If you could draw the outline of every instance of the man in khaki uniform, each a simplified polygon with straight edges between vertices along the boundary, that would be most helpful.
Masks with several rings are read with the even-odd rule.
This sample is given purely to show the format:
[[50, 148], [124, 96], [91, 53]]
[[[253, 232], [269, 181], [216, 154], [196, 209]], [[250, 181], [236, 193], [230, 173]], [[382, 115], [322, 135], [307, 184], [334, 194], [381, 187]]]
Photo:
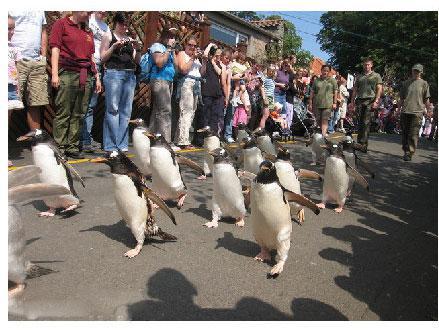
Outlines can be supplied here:
[[308, 105], [310, 111], [314, 111], [317, 123], [321, 128], [323, 136], [327, 136], [328, 120], [330, 118], [332, 110], [335, 110], [337, 105], [338, 85], [336, 79], [329, 77], [330, 65], [323, 65], [321, 69], [321, 76], [315, 79], [312, 87]]
[[419, 131], [422, 121], [423, 115], [430, 106], [429, 100], [430, 96], [429, 87], [428, 83], [421, 78], [421, 74], [423, 73], [423, 66], [420, 64], [415, 64], [412, 68], [412, 77], [403, 83], [400, 93], [400, 106], [402, 106], [401, 117], [400, 119], [402, 131], [402, 148], [404, 152], [403, 160], [410, 161], [416, 149], [419, 135]]
[[370, 132], [371, 116], [371, 112], [378, 108], [382, 91], [382, 79], [380, 75], [372, 70], [373, 65], [373, 61], [368, 58], [363, 63], [364, 74], [357, 77], [353, 89], [351, 102], [349, 106], [350, 110], [353, 110], [356, 104], [356, 114], [358, 121], [358, 133], [357, 142], [362, 145], [365, 151], [367, 151], [369, 132]]

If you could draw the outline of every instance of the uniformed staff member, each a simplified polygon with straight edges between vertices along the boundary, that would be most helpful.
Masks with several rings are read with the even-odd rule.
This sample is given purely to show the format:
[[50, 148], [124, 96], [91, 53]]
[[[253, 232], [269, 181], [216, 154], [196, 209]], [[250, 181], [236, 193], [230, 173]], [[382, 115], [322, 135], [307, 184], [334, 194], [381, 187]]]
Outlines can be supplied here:
[[328, 121], [331, 116], [331, 112], [336, 109], [337, 104], [338, 86], [337, 81], [333, 78], [329, 76], [330, 66], [325, 64], [321, 69], [321, 76], [315, 79], [312, 87], [308, 105], [309, 110], [314, 112], [318, 126], [320, 126], [323, 136], [327, 136]]
[[370, 58], [366, 58], [363, 63], [364, 74], [359, 76], [356, 80], [354, 85], [351, 102], [349, 106], [349, 110], [353, 110], [356, 104], [356, 113], [358, 121], [358, 133], [357, 142], [363, 146], [365, 151], [367, 151], [368, 142], [368, 138], [370, 130], [371, 120], [371, 113], [373, 110], [378, 108], [382, 91], [382, 79], [380, 75], [372, 70], [373, 62]]
[[419, 131], [422, 121], [423, 115], [430, 106], [429, 98], [430, 98], [429, 86], [427, 82], [420, 77], [423, 72], [423, 66], [420, 64], [415, 64], [412, 68], [412, 77], [404, 82], [400, 91], [400, 107], [402, 106], [400, 121], [402, 130], [402, 148], [404, 152], [403, 160], [410, 161], [416, 149], [419, 135]]

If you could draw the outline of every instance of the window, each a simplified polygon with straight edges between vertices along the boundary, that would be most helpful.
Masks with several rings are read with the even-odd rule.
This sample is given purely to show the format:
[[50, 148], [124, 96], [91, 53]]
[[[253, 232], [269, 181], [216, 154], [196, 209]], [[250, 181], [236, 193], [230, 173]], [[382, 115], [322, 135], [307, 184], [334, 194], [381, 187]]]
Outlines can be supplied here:
[[239, 33], [235, 31], [222, 26], [215, 23], [212, 23], [210, 27], [210, 37], [213, 39], [221, 41], [228, 45], [232, 46], [236, 46], [239, 43], [247, 43], [248, 41], [248, 36]]

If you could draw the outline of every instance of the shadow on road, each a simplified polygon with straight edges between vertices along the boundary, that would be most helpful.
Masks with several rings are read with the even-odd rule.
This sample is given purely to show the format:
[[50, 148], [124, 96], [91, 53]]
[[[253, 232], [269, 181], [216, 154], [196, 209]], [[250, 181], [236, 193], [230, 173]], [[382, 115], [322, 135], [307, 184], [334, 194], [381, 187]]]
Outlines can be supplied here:
[[[413, 162], [404, 162], [401, 157], [372, 150], [366, 157], [378, 172], [378, 179], [371, 181], [371, 194], [358, 190], [354, 194], [354, 200], [345, 207], [359, 216], [357, 225], [351, 225], [340, 228], [332, 227], [323, 228], [322, 233], [338, 240], [350, 243], [353, 253], [328, 247], [318, 254], [323, 258], [350, 267], [349, 276], [336, 276], [334, 280], [337, 285], [368, 305], [368, 309], [362, 314], [361, 319], [369, 319], [370, 310], [384, 320], [437, 320], [437, 295], [438, 289], [437, 276], [438, 245], [437, 238], [437, 154], [427, 157], [415, 155]], [[376, 136], [371, 139], [376, 141], [394, 139], [396, 147], [400, 137], [382, 137]]]
[[224, 232], [223, 238], [217, 238], [217, 245], [214, 249], [224, 248], [232, 252], [232, 253], [248, 257], [255, 257], [259, 252], [259, 246], [255, 242], [235, 237], [232, 232]]

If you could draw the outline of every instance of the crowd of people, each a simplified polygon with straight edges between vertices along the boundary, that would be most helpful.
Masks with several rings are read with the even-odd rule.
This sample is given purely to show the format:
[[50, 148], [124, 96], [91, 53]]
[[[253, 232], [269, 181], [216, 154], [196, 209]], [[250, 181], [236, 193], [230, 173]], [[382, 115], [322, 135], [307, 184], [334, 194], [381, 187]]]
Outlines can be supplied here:
[[[105, 110], [102, 149], [108, 153], [117, 150], [128, 151], [128, 122], [131, 116], [135, 87], [140, 82], [139, 72], [148, 70], [148, 82], [151, 88], [151, 111], [149, 115], [149, 129], [164, 136], [174, 150], [191, 148], [203, 143], [196, 130], [208, 127], [227, 143], [235, 142], [238, 126], [243, 123], [251, 130], [261, 128], [289, 135], [295, 118], [313, 117], [325, 136], [336, 131], [345, 132], [347, 127], [358, 129], [358, 141], [367, 150], [368, 134], [375, 124], [380, 132], [407, 132], [422, 124], [420, 135], [431, 138], [436, 134], [437, 111], [429, 102], [428, 84], [424, 81], [419, 87], [422, 91], [416, 94], [409, 85], [402, 89], [400, 105], [391, 93], [382, 96], [383, 83], [380, 75], [373, 71], [373, 60], [364, 60], [364, 72], [356, 78], [351, 94], [348, 89], [346, 79], [339, 75], [330, 76], [331, 66], [324, 64], [318, 76], [307, 68], [298, 67], [295, 54], [264, 64], [248, 58], [241, 47], [222, 49], [212, 42], [203, 50], [194, 36], [186, 39], [183, 47], [177, 47], [177, 28], [165, 26], [158, 41], [149, 47], [147, 67], [142, 66], [141, 56], [142, 42], [128, 34], [129, 19], [123, 11], [113, 14], [112, 29], [104, 22], [107, 12], [71, 12], [54, 22], [49, 37], [44, 11], [9, 12], [8, 22], [9, 52], [9, 68], [8, 95], [10, 111], [24, 107], [22, 101], [26, 104], [27, 120], [30, 129], [41, 128], [41, 107], [49, 104], [48, 79], [46, 71], [46, 54], [48, 45], [51, 51], [51, 85], [54, 91], [55, 117], [53, 123], [53, 137], [67, 158], [84, 158], [83, 154], [96, 152], [91, 133], [99, 93], [105, 90]], [[425, 121], [416, 126], [404, 121], [412, 118], [406, 112], [421, 113]], [[203, 19], [199, 12], [185, 12], [185, 21], [195, 20], [199, 23]], [[416, 144], [413, 140], [410, 147], [402, 147], [407, 155], [412, 155]], [[418, 65], [413, 69], [422, 75], [422, 66]], [[418, 96], [421, 101], [403, 102]], [[174, 111], [178, 114], [173, 126]], [[177, 104], [179, 109], [173, 109], [172, 104]]]

